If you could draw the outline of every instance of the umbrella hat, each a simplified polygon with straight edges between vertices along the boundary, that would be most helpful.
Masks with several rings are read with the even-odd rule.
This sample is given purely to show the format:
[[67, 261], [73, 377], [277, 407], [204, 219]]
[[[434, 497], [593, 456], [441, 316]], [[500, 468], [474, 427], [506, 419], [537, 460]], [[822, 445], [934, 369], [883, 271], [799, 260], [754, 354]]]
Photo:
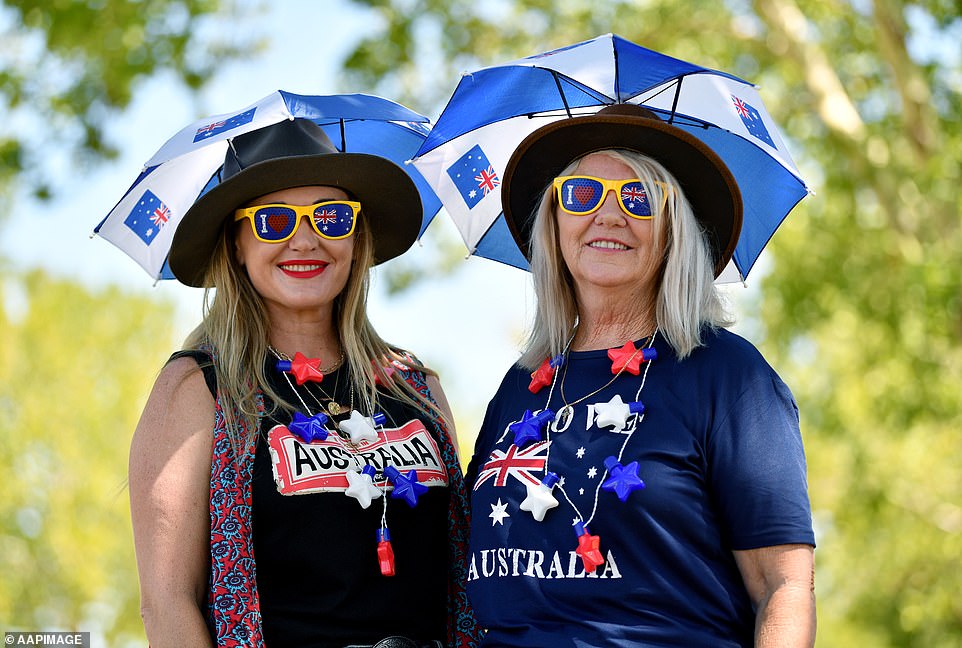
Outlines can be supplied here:
[[[664, 123], [699, 140], [722, 160], [740, 188], [743, 211], [741, 229], [729, 264], [716, 280], [720, 282], [743, 280], [782, 221], [808, 190], [776, 125], [753, 84], [725, 72], [707, 68], [650, 50], [611, 33], [586, 41], [465, 74], [412, 161], [455, 222], [471, 254], [526, 269], [529, 265], [502, 210], [501, 196], [507, 164], [518, 145], [533, 132], [547, 124], [595, 114], [608, 105], [633, 104], [649, 109]], [[663, 162], [685, 150], [677, 133], [657, 126], [647, 129], [645, 149], [658, 137], [673, 134], [674, 147], [661, 147]], [[713, 232], [719, 258], [727, 251], [726, 232]], [[685, 192], [693, 192], [692, 183], [684, 182]]]
[[220, 183], [199, 198], [183, 217], [174, 235], [169, 258], [170, 268], [177, 279], [190, 286], [204, 286], [204, 276], [222, 228], [234, 210], [259, 196], [288, 188], [311, 185], [335, 186], [347, 192], [362, 204], [362, 213], [373, 233], [375, 262], [379, 263], [398, 256], [409, 248], [417, 237], [421, 223], [421, 204], [417, 189], [408, 175], [397, 165], [382, 157], [360, 153], [340, 153], [317, 124], [308, 120], [294, 118], [234, 137], [224, 159]]
[[530, 241], [535, 211], [542, 195], [557, 175], [574, 160], [594, 152], [609, 149], [627, 149], [647, 155], [662, 164], [678, 181], [697, 218], [707, 234], [715, 262], [715, 276], [719, 275], [732, 257], [741, 229], [743, 208], [741, 194], [732, 173], [715, 152], [695, 137], [662, 121], [651, 111], [633, 104], [616, 104], [602, 109], [593, 115], [555, 121], [543, 126], [526, 137], [511, 156], [505, 169], [501, 192], [503, 212], [511, 233], [525, 257], [530, 259]]
[[[168, 139], [146, 163], [139, 176], [101, 222], [95, 227], [94, 232], [125, 252], [157, 280], [175, 278], [168, 264], [168, 255], [178, 224], [199, 199], [209, 193], [223, 180], [232, 177], [239, 169], [224, 171], [225, 160], [237, 162], [239, 150], [232, 142], [238, 138], [273, 125], [296, 119], [308, 120], [319, 126], [338, 150], [351, 154], [367, 154], [393, 161], [410, 177], [419, 192], [422, 209], [420, 231], [424, 231], [441, 206], [439, 199], [414, 166], [404, 164], [418, 148], [430, 131], [427, 118], [397, 103], [377, 96], [361, 94], [322, 95], [300, 95], [278, 90], [239, 110], [202, 118], [181, 129]], [[310, 155], [331, 153], [330, 141], [297, 154]], [[241, 167], [249, 167], [264, 160], [240, 156]], [[400, 199], [408, 193], [402, 189], [395, 202], [406, 210], [412, 203]], [[378, 261], [391, 257], [382, 246], [384, 241], [378, 241]], [[370, 196], [366, 203], [381, 203], [373, 194], [357, 192], [359, 196]], [[361, 215], [364, 219], [381, 218], [380, 212]], [[389, 192], [402, 185], [388, 183], [382, 189]], [[369, 188], [376, 187], [378, 177], [368, 179]], [[281, 185], [271, 182], [268, 193]], [[282, 151], [274, 157], [289, 156]], [[382, 232], [374, 232], [380, 239]]]

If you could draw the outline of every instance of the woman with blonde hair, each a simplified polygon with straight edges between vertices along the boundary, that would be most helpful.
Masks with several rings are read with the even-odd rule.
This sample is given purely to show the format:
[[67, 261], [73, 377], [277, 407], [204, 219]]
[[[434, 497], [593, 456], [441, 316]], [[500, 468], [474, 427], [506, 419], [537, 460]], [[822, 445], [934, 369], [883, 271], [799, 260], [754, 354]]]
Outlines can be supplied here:
[[436, 375], [406, 352], [383, 341], [365, 314], [370, 267], [405, 252], [419, 231], [421, 203], [413, 181], [391, 161], [372, 155], [338, 152], [317, 124], [301, 119], [286, 121], [233, 138], [217, 185], [199, 198], [178, 226], [170, 254], [170, 269], [183, 284], [207, 288], [203, 321], [161, 371], [132, 440], [130, 463], [131, 507], [142, 594], [142, 613], [150, 645], [285, 646], [471, 646], [478, 636], [463, 593], [466, 502], [451, 417]]
[[482, 646], [810, 646], [814, 643], [813, 534], [797, 408], [789, 390], [751, 344], [722, 327], [730, 323], [713, 282], [731, 258], [742, 225], [741, 192], [724, 163], [702, 142], [637, 105], [613, 105], [593, 115], [558, 120], [538, 129], [521, 143], [508, 162], [501, 185], [504, 214], [515, 239], [531, 265], [537, 304], [534, 325], [520, 361], [508, 371], [486, 414], [468, 473], [472, 510], [467, 594], [486, 633]]

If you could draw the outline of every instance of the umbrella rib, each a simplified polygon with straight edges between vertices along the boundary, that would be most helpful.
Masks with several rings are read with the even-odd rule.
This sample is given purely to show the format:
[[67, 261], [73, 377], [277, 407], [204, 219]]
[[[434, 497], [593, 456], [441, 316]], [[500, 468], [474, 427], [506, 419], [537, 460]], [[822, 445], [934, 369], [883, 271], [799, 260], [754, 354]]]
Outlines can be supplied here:
[[614, 66], [614, 85], [615, 103], [622, 103], [621, 93], [619, 79], [618, 50], [615, 44], [614, 36], [611, 39], [612, 51]]
[[566, 112], [568, 118], [572, 118], [572, 114], [564, 93], [560, 82], [558, 73], [554, 70], [550, 70], [557, 87]]
[[680, 97], [680, 93], [683, 77], [679, 77], [675, 84], [675, 92], [672, 104], [671, 114], [667, 123], [672, 124], [675, 116], [678, 102]]
[[345, 124], [345, 121], [342, 117], [339, 122], [341, 141], [342, 145], [340, 149], [341, 153], [346, 151]]

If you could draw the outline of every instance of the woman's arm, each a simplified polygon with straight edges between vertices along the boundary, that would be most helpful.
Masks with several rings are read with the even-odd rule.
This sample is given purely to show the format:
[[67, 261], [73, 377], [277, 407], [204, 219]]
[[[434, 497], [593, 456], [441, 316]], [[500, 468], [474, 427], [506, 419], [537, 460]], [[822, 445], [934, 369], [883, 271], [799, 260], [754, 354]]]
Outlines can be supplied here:
[[430, 390], [432, 396], [449, 422], [449, 435], [456, 452], [460, 455], [455, 425], [455, 421], [448, 402], [440, 384], [438, 377], [427, 373], [426, 378], [426, 383]]
[[816, 630], [816, 613], [814, 589], [814, 550], [810, 545], [788, 544], [733, 552], [747, 590], [756, 609], [755, 648], [777, 647], [782, 648], [802, 647], [810, 648], [814, 645]]
[[180, 358], [164, 366], [154, 386], [132, 439], [129, 463], [131, 513], [141, 590], [141, 611], [148, 640], [152, 648], [171, 646], [212, 646], [202, 611], [205, 601], [209, 568], [209, 487], [215, 405], [202, 373], [192, 358]]

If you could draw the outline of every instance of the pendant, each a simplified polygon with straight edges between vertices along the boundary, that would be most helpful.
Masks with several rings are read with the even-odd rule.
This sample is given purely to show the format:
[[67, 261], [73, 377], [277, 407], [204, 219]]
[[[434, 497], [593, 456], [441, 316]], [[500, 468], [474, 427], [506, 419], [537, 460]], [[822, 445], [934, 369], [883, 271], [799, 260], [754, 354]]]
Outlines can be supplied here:
[[382, 528], [377, 530], [376, 536], [378, 541], [377, 553], [380, 570], [383, 576], [395, 576], [395, 563], [394, 554], [390, 539], [390, 534], [387, 528]]
[[556, 433], [560, 433], [566, 431], [570, 424], [573, 417], [574, 411], [573, 407], [569, 405], [565, 405], [558, 413], [551, 425], [551, 430]]
[[336, 416], [340, 414], [343, 410], [342, 406], [338, 404], [338, 403], [334, 401], [330, 401], [327, 406], [328, 413], [332, 416]]

